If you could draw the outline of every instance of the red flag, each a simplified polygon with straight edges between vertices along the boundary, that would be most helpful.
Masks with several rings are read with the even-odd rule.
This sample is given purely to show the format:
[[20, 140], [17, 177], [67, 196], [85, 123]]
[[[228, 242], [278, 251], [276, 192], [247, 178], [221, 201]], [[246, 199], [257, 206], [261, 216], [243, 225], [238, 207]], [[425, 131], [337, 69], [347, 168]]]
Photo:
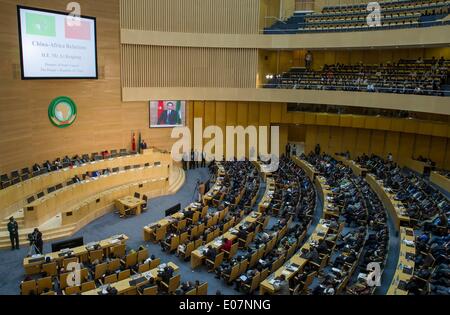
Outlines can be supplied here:
[[133, 152], [136, 151], [136, 142], [135, 133], [133, 133], [132, 142], [132, 150]]
[[164, 111], [164, 103], [163, 101], [159, 101], [158, 104], [158, 121], [159, 119], [163, 113]]
[[91, 31], [89, 22], [81, 20], [77, 21], [74, 21], [72, 26], [68, 21], [66, 21], [65, 26], [65, 37], [68, 39], [89, 40], [91, 39]]

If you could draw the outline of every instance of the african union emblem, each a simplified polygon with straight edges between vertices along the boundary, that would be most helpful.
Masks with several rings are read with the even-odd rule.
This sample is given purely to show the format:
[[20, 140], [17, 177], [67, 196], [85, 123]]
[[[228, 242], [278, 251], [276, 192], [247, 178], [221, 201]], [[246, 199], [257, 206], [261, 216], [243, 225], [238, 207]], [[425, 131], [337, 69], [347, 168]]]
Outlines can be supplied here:
[[71, 98], [65, 96], [55, 98], [50, 104], [48, 111], [49, 118], [53, 125], [59, 128], [65, 128], [73, 124], [76, 119], [77, 115], [77, 109], [75, 104]]

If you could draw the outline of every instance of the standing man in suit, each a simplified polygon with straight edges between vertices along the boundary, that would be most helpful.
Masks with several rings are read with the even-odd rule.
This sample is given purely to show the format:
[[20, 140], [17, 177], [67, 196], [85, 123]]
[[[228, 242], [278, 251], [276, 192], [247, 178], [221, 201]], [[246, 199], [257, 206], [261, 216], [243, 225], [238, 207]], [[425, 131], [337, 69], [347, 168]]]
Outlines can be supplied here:
[[160, 116], [158, 120], [158, 125], [178, 125], [180, 122], [180, 117], [178, 112], [176, 111], [175, 106], [172, 102], [168, 102], [166, 105], [166, 109], [164, 111]]
[[196, 149], [194, 152], [194, 158], [195, 168], [199, 168], [199, 159], [200, 161], [199, 157], [200, 159], [199, 153]]
[[18, 249], [19, 249], [19, 241], [18, 224], [15, 220], [14, 217], [10, 217], [9, 219], [9, 223], [7, 225], [8, 230], [10, 238], [11, 244], [11, 250]]
[[196, 168], [195, 165], [195, 155], [194, 150], [191, 150], [191, 154], [190, 167], [191, 169], [195, 169]]
[[206, 167], [206, 152], [202, 152], [201, 155], [202, 159], [201, 163], [201, 167], [204, 168]]

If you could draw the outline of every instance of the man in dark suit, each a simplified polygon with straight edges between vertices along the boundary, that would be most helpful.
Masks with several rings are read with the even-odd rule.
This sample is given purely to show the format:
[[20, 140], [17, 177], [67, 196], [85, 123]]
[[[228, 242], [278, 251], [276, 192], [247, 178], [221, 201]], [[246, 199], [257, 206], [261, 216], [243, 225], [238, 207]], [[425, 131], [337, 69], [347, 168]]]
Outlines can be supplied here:
[[175, 109], [174, 103], [170, 102], [166, 104], [166, 108], [162, 114], [160, 116], [158, 120], [158, 125], [178, 125], [180, 122], [180, 118], [179, 114]]
[[12, 250], [17, 249], [19, 249], [19, 241], [18, 224], [14, 219], [13, 217], [10, 217], [9, 222], [7, 225], [7, 228], [9, 233], [11, 244], [11, 248]]

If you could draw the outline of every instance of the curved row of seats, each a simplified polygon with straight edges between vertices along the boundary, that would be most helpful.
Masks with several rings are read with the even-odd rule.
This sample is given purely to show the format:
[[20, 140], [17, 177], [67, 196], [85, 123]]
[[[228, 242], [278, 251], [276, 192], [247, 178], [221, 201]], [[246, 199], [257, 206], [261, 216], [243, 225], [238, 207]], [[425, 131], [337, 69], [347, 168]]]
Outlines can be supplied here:
[[403, 203], [407, 213], [411, 219], [408, 225], [413, 228], [401, 227], [401, 246], [398, 270], [391, 286], [391, 294], [450, 294], [450, 273], [448, 267], [449, 262], [448, 255], [448, 245], [450, 241], [448, 219], [450, 212], [450, 201], [437, 189], [433, 187], [422, 178], [407, 170], [402, 170], [393, 162], [387, 161], [377, 156], [362, 156], [356, 160], [382, 179], [384, 184], [395, 193], [395, 199]]
[[108, 151], [104, 151], [100, 154], [96, 152], [91, 154], [90, 157], [88, 154], [76, 155], [70, 158], [67, 155], [63, 158], [56, 158], [53, 162], [47, 161], [41, 164], [35, 163], [31, 168], [27, 167], [22, 169], [20, 175], [18, 170], [11, 172], [9, 177], [7, 173], [0, 176], [0, 190], [43, 174], [49, 173], [73, 166], [80, 166], [92, 162], [112, 158], [131, 155], [136, 153], [129, 152], [125, 149], [119, 150], [121, 151], [113, 150], [109, 153]]
[[[215, 269], [218, 278], [222, 277], [230, 284], [234, 281], [237, 290], [248, 294], [256, 290], [261, 282], [265, 280], [267, 276], [280, 268], [282, 264], [293, 256], [305, 238], [306, 232], [310, 225], [315, 205], [315, 195], [311, 184], [306, 178], [306, 174], [291, 161], [282, 157], [277, 173], [266, 174], [266, 183], [272, 180], [277, 188], [271, 198], [270, 206], [264, 208], [265, 217], [263, 225], [257, 230], [253, 241], [242, 248], [243, 252], [230, 262], [225, 262]], [[268, 228], [269, 213], [281, 218], [272, 227]], [[250, 262], [247, 271], [238, 268], [246, 261]]]
[[393, 64], [370, 65], [358, 64], [347, 65], [343, 64], [329, 65], [324, 65], [322, 69], [317, 71], [311, 70], [304, 68], [293, 68], [269, 81], [264, 87], [269, 88], [304, 89], [355, 91], [376, 92], [406, 94], [419, 94], [439, 96], [443, 96], [447, 94], [443, 88], [448, 82], [448, 75], [450, 62], [441, 58], [439, 61], [435, 60], [401, 60]]
[[[372, 262], [379, 262], [382, 273], [387, 258], [389, 237], [386, 222], [386, 213], [380, 201], [362, 178], [352, 173], [351, 169], [327, 156], [322, 157], [311, 155], [301, 164], [312, 169], [315, 173], [316, 181], [323, 193], [324, 206], [324, 219], [318, 226], [308, 242], [304, 245], [299, 253], [261, 285], [261, 294], [276, 293], [277, 279], [283, 274], [290, 280], [291, 294], [343, 294], [359, 292], [366, 294], [373, 294], [376, 288], [368, 286], [363, 276], [367, 276], [367, 263]], [[346, 224], [346, 235], [341, 234]], [[362, 271], [356, 278], [356, 270]], [[322, 173], [325, 177], [318, 176]]]
[[[197, 295], [207, 295], [207, 283], [192, 285], [183, 284], [180, 288], [181, 275], [177, 274], [178, 266], [170, 262], [162, 264], [160, 259], [149, 255], [148, 249], [142, 246], [136, 251], [132, 249], [127, 251], [126, 242], [129, 238], [125, 235], [118, 235], [99, 242], [94, 242], [75, 248], [70, 251], [62, 251], [25, 259], [24, 264], [28, 275], [20, 285], [21, 295], [75, 295], [79, 294], [88, 295], [144, 295], [173, 294], [179, 290], [178, 294]], [[71, 263], [79, 263], [80, 277], [77, 284], [75, 276], [72, 280], [73, 270], [69, 268]], [[32, 277], [37, 272], [37, 276]]]
[[[290, 293], [297, 294], [304, 293], [315, 277], [320, 269], [324, 267], [328, 260], [334, 248], [336, 238], [344, 226], [337, 224], [336, 220], [331, 213], [333, 212], [332, 202], [328, 197], [329, 193], [326, 189], [325, 184], [322, 185], [317, 176], [317, 170], [310, 164], [306, 161], [293, 158], [298, 168], [302, 168], [301, 173], [310, 180], [315, 180], [317, 190], [322, 191], [323, 209], [323, 218], [316, 227], [314, 232], [304, 244], [298, 244], [299, 250], [291, 257], [285, 261], [283, 266], [273, 271], [271, 275], [260, 284], [260, 294], [290, 294], [280, 289], [280, 277], [284, 276], [285, 280], [290, 282]], [[320, 248], [316, 249], [316, 245], [321, 244]], [[329, 217], [329, 220], [324, 218]]]
[[365, 180], [361, 177], [357, 177], [353, 180], [364, 198], [368, 211], [368, 235], [358, 267], [359, 276], [350, 280], [347, 286], [347, 294], [364, 295], [369, 295], [374, 294], [377, 288], [376, 286], [369, 286], [367, 279], [369, 271], [366, 267], [371, 263], [378, 263], [380, 267], [380, 278], [382, 277], [387, 261], [389, 250], [389, 235], [387, 213], [381, 201]]
[[[266, 34], [289, 34], [319, 32], [332, 32], [359, 31], [376, 30], [432, 26], [437, 25], [445, 25], [450, 22], [444, 19], [450, 12], [450, 1], [427, 1], [416, 3], [409, 1], [397, 1], [392, 3], [380, 2], [380, 25], [369, 25], [368, 21], [368, 17], [375, 21], [370, 11], [367, 4], [361, 4], [353, 6], [348, 6], [324, 7], [321, 13], [312, 13], [295, 12], [293, 16], [286, 21], [282, 22], [277, 22], [269, 28], [264, 29]], [[374, 10], [373, 5], [370, 9]]]
[[340, 294], [345, 291], [347, 284], [350, 280], [360, 260], [366, 240], [366, 236], [368, 232], [368, 208], [359, 188], [356, 184], [356, 176], [352, 173], [351, 169], [347, 167], [328, 156], [322, 156], [310, 155], [306, 158], [326, 179], [327, 184], [331, 187], [332, 195], [331, 199], [336, 207], [339, 209], [337, 215], [337, 221], [345, 223], [345, 234], [338, 234], [334, 249], [326, 265], [322, 267], [319, 273], [320, 276], [316, 285], [310, 286], [308, 292], [315, 295], [332, 294]]

